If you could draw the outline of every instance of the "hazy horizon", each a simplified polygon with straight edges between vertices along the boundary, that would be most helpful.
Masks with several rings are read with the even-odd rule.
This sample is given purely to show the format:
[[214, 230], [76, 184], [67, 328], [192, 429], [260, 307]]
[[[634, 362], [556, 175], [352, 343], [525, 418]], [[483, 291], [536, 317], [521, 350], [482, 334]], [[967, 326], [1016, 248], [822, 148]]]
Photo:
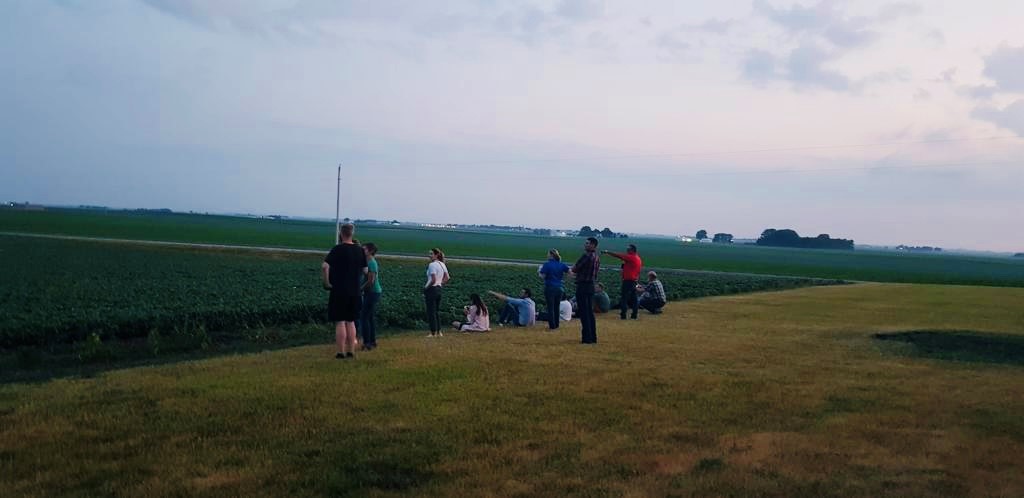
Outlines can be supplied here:
[[337, 163], [343, 163], [342, 217], [564, 228], [600, 223], [617, 231], [688, 236], [700, 229], [754, 238], [765, 228], [792, 228], [805, 237], [825, 233], [866, 245], [906, 245], [1013, 252], [1024, 252], [1024, 51], [1024, 3], [999, 0], [965, 2], [731, 0], [708, 4], [566, 0], [528, 2], [466, 0], [435, 5], [411, 1], [243, 0], [12, 1], [0, 20], [4, 77], [0, 82], [5, 118], [0, 121], [0, 200], [333, 218]]

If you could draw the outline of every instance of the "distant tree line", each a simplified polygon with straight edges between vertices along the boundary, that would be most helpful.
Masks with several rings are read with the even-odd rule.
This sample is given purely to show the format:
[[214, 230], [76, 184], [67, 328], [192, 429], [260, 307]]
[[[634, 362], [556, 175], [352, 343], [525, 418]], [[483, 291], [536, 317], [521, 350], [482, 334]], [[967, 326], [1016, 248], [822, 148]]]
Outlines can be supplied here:
[[923, 246], [914, 246], [898, 245], [895, 249], [900, 251], [919, 252], [940, 252], [943, 250], [939, 247]]
[[[732, 234], [726, 233], [716, 233], [712, 238], [712, 243], [732, 243], [734, 238]], [[702, 229], [695, 234], [695, 238], [699, 241], [704, 240], [709, 238], [706, 230]]]
[[829, 249], [854, 250], [854, 241], [850, 239], [833, 239], [827, 234], [821, 234], [816, 237], [800, 237], [798, 233], [791, 229], [765, 229], [755, 244], [762, 246], [803, 248], [816, 249]]
[[582, 226], [577, 235], [581, 237], [590, 237], [613, 238], [626, 238], [628, 237], [625, 233], [619, 234], [615, 233], [607, 227], [601, 230], [592, 229], [590, 226]]
[[1017, 253], [1013, 256], [1016, 257], [1024, 257], [1024, 253]]

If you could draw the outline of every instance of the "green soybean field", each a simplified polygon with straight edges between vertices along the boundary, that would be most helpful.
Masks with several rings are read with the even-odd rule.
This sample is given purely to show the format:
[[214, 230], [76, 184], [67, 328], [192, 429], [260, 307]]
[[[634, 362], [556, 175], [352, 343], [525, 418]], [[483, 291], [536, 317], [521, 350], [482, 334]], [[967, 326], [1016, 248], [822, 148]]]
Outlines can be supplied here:
[[[143, 338], [153, 335], [200, 334], [200, 341], [217, 332], [298, 323], [319, 323], [325, 321], [326, 292], [321, 288], [321, 255], [239, 250], [216, 250], [10, 236], [0, 236], [0, 281], [0, 345], [4, 348], [77, 342], [95, 336], [102, 340]], [[449, 321], [459, 318], [470, 293], [492, 290], [514, 295], [524, 286], [541, 296], [541, 283], [533, 266], [488, 263], [476, 264], [453, 262], [449, 265], [453, 278], [446, 290], [442, 318]], [[404, 329], [422, 328], [423, 305], [421, 296], [426, 260], [380, 257], [384, 294], [378, 315], [381, 326]], [[837, 283], [831, 280], [683, 272], [662, 274], [669, 300]], [[618, 272], [606, 271], [602, 276], [614, 303], [618, 292]]]

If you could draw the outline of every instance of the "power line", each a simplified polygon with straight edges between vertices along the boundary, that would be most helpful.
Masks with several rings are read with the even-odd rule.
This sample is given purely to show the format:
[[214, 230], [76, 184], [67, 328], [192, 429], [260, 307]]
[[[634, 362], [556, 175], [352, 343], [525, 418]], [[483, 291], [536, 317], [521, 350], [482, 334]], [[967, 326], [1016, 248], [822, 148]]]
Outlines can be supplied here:
[[733, 151], [721, 151], [635, 154], [596, 156], [584, 156], [553, 158], [513, 159], [494, 159], [447, 161], [406, 161], [384, 162], [361, 162], [357, 160], [352, 162], [365, 166], [400, 165], [472, 165], [497, 164], [542, 163], [568, 161], [601, 161], [625, 159], [693, 157], [707, 157], [762, 153], [795, 152], [805, 151], [884, 147], [911, 145], [1012, 140], [1024, 140], [1022, 136], [993, 136], [984, 137], [940, 139], [836, 145], [799, 146], [795, 147], [750, 149]]
[[[969, 162], [935, 163], [916, 163], [877, 165], [847, 166], [828, 168], [786, 168], [707, 171], [686, 171], [655, 173], [632, 172], [603, 174], [591, 172], [587, 173], [563, 175], [557, 173], [545, 176], [546, 179], [555, 179], [559, 180], [583, 178], [597, 179], [618, 178], [640, 179], [651, 178], [671, 178], [695, 176], [718, 176], [774, 174], [809, 173], [822, 173], [860, 171], [894, 170], [926, 168], [969, 167], [1011, 165], [1024, 165], [1024, 161], [986, 161], [978, 162]], [[502, 178], [535, 178], [536, 174], [518, 174], [514, 171], [502, 173]], [[403, 178], [408, 178], [407, 174], [403, 173]], [[379, 171], [375, 176], [381, 177]]]

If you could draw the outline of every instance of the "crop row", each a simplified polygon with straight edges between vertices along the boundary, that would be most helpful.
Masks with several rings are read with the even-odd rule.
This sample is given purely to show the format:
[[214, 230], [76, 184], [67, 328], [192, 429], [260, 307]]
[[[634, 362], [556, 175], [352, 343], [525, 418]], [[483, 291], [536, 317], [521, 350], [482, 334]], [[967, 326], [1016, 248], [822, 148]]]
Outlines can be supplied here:
[[[153, 332], [172, 333], [198, 327], [212, 332], [325, 320], [326, 293], [320, 288], [320, 257], [314, 255], [198, 250], [0, 236], [0, 282], [0, 348], [74, 342], [96, 334], [104, 339], [145, 337]], [[457, 318], [469, 293], [495, 290], [513, 295], [521, 287], [531, 287], [538, 296], [542, 286], [533, 269], [521, 266], [451, 263], [452, 281], [446, 289], [441, 316], [446, 322]], [[378, 316], [381, 327], [424, 328], [421, 290], [426, 261], [381, 258], [381, 280], [385, 289]], [[827, 284], [835, 281], [726, 274], [685, 273], [661, 275], [670, 300]], [[601, 272], [613, 302], [618, 294], [617, 272]]]

